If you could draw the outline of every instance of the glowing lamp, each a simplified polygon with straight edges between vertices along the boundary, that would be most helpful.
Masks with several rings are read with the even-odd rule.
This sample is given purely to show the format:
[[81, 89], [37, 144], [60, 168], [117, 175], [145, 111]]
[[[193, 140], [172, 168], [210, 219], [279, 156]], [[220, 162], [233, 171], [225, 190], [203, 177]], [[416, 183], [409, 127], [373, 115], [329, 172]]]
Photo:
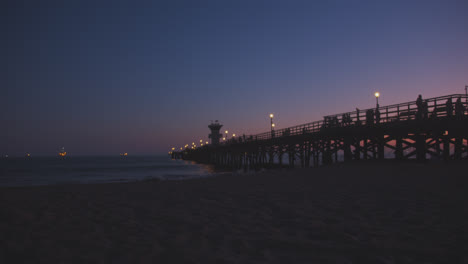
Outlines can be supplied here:
[[375, 94], [374, 94], [376, 98], [376, 108], [379, 108], [379, 104], [378, 100], [380, 96], [380, 93], [379, 92], [375, 92]]
[[275, 116], [272, 114], [270, 114], [270, 118], [273, 118]]

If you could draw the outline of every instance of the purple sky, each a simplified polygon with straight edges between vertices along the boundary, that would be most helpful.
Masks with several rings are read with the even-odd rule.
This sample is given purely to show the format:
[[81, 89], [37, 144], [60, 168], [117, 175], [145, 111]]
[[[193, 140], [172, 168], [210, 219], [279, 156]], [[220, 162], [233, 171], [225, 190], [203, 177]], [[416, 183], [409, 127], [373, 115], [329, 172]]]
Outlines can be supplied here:
[[0, 110], [0, 155], [22, 155], [26, 152], [36, 155], [54, 155], [62, 145], [71, 155], [117, 155], [121, 152], [132, 154], [149, 154], [166, 153], [172, 146], [179, 147], [191, 142], [208, 139], [210, 120], [219, 119], [229, 131], [240, 135], [269, 131], [269, 113], [274, 112], [277, 129], [318, 120], [327, 115], [375, 105], [374, 91], [381, 91], [380, 105], [384, 105], [415, 100], [419, 93], [425, 98], [463, 92], [468, 79], [468, 1], [346, 1], [37, 1], [3, 1], [1, 8], [3, 40], [1, 44], [2, 60]]

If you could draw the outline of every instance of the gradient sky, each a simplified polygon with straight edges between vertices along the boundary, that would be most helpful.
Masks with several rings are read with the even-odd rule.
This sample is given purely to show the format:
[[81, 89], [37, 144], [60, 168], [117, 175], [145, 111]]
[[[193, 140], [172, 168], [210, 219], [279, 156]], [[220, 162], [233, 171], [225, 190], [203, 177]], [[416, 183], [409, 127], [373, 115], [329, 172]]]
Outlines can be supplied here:
[[325, 115], [375, 106], [374, 91], [381, 91], [380, 105], [384, 105], [415, 100], [420, 93], [424, 98], [463, 92], [468, 79], [468, 1], [429, 1], [349, 1], [219, 1], [98, 1], [14, 1], [0, 3], [3, 38], [1, 45], [0, 155], [22, 155], [26, 152], [36, 155], [54, 155], [62, 145], [71, 155], [144, 154], [167, 153], [172, 146], [179, 147], [200, 139], [208, 140], [210, 120], [219, 119], [226, 129], [239, 135], [269, 131], [269, 113], [274, 112], [277, 129], [318, 120]]

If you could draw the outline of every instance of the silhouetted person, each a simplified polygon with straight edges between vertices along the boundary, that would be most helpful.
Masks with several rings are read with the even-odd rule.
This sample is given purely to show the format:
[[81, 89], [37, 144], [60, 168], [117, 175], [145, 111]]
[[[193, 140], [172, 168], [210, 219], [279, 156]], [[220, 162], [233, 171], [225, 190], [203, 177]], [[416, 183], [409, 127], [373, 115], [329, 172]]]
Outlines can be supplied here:
[[422, 104], [421, 109], [421, 116], [425, 119], [429, 118], [428, 117], [428, 103], [426, 99]]
[[453, 105], [452, 100], [450, 97], [446, 102], [446, 109], [447, 115], [448, 117], [452, 117], [453, 115]]
[[325, 116], [322, 124], [320, 128], [321, 128], [322, 131], [324, 129], [327, 128], [327, 119], [329, 118], [326, 117]]
[[461, 103], [461, 98], [459, 97], [456, 102], [455, 105], [455, 115], [459, 117], [463, 116], [464, 114], [465, 109], [464, 108], [462, 101]]
[[342, 117], [342, 125], [345, 126], [350, 125], [351, 123], [351, 118], [349, 113], [345, 113], [347, 114], [343, 114]]
[[422, 99], [422, 95], [418, 95], [418, 97], [416, 101], [416, 106], [417, 104], [418, 109], [421, 109], [423, 101]]
[[367, 110], [366, 115], [366, 124], [368, 125], [372, 125], [374, 122], [374, 111], [372, 109], [368, 109], [370, 110]]
[[347, 124], [350, 125], [351, 125], [352, 121], [351, 115], [349, 112], [347, 115]]
[[375, 111], [375, 120], [377, 124], [380, 123], [381, 118], [379, 109], [377, 108]]
[[339, 126], [339, 124], [338, 117], [336, 116], [334, 116], [332, 120], [333, 120], [333, 126], [335, 127]]
[[423, 96], [419, 95], [416, 101], [417, 110], [416, 117], [418, 119], [420, 119], [422, 116], [422, 112], [423, 102], [422, 97]]

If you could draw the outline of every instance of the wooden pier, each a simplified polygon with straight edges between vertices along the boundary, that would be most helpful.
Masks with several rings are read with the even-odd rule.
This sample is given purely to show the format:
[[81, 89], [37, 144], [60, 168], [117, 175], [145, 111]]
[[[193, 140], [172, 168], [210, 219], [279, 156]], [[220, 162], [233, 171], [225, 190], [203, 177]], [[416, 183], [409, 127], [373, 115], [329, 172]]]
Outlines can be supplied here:
[[173, 158], [179, 158], [238, 169], [245, 168], [256, 169], [275, 166], [304, 167], [319, 166], [341, 161], [368, 159], [396, 159], [400, 160], [413, 159], [421, 160], [434, 159], [441, 160], [468, 159], [468, 127], [467, 96], [462, 94], [450, 95], [398, 104], [326, 116], [323, 120], [254, 135], [240, 137], [223, 142], [217, 145], [210, 145], [171, 153]]

